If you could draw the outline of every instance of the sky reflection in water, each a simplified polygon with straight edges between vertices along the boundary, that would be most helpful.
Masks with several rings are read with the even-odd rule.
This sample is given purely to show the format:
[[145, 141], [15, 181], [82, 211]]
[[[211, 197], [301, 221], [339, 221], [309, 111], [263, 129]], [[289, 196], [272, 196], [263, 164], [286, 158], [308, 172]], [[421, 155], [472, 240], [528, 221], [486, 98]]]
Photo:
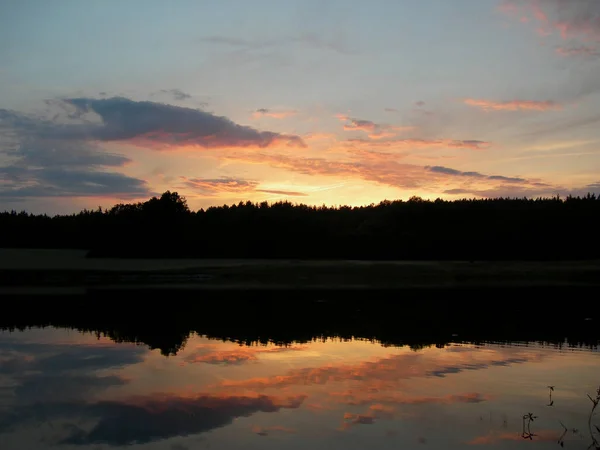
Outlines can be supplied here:
[[[102, 449], [137, 444], [139, 448], [179, 450], [205, 448], [363, 449], [368, 448], [466, 448], [492, 445], [496, 448], [557, 448], [565, 424], [564, 448], [585, 449], [592, 443], [587, 423], [592, 404], [585, 394], [594, 394], [600, 383], [600, 354], [589, 350], [561, 350], [531, 346], [460, 345], [416, 351], [359, 341], [347, 342], [329, 341], [283, 347], [269, 346], [244, 347], [194, 336], [177, 356], [167, 358], [142, 346], [121, 344], [68, 330], [46, 329], [0, 334], [0, 438], [3, 450], [53, 447]], [[530, 424], [531, 440], [523, 438], [523, 415], [530, 413], [538, 417]], [[555, 386], [551, 399], [549, 385]], [[592, 421], [600, 426], [600, 416]]]

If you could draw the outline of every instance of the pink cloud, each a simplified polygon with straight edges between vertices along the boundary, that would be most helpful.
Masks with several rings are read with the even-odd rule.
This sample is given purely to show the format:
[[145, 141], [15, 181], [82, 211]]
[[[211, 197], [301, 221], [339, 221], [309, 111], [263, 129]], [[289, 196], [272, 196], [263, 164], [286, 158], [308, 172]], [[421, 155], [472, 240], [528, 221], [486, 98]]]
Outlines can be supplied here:
[[485, 111], [517, 111], [521, 110], [536, 111], [543, 111], [558, 110], [562, 109], [562, 106], [552, 101], [538, 101], [522, 100], [500, 101], [496, 101], [481, 99], [473, 99], [469, 98], [464, 100], [464, 103], [470, 106], [477, 107]]
[[534, 17], [539, 21], [543, 23], [548, 23], [549, 21], [548, 16], [544, 11], [541, 6], [539, 0], [533, 0], [531, 4], [531, 8], [533, 12]]
[[522, 22], [527, 22], [530, 15], [538, 24], [538, 32], [545, 36], [557, 31], [563, 39], [574, 39], [600, 41], [600, 2], [593, 0], [504, 0], [498, 9], [503, 13], [512, 16], [520, 16]]

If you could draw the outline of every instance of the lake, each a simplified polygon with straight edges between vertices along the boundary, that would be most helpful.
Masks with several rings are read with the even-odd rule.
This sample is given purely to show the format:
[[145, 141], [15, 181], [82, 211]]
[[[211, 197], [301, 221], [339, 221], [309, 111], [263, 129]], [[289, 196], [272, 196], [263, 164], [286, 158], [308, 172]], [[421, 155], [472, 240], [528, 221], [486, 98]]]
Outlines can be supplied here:
[[0, 439], [2, 450], [57, 448], [103, 449], [135, 445], [141, 449], [366, 449], [428, 448], [453, 449], [492, 446], [496, 448], [552, 448], [587, 449], [600, 437], [594, 425], [600, 426], [600, 416], [594, 416], [587, 425], [593, 405], [587, 395], [595, 396], [600, 384], [600, 354], [592, 347], [546, 346], [539, 344], [484, 344], [452, 343], [430, 347], [386, 346], [367, 340], [327, 338], [287, 345], [242, 345], [192, 333], [174, 355], [166, 356], [161, 350], [125, 342], [119, 343], [97, 334], [50, 327], [0, 333]]

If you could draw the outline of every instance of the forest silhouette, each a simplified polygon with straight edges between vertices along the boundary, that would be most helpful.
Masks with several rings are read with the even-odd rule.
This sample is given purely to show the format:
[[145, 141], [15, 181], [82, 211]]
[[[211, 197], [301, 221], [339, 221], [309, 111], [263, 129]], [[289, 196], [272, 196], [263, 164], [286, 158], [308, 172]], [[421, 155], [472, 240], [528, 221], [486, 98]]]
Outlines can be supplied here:
[[[595, 289], [552, 288], [544, 289], [498, 289], [492, 291], [484, 289], [443, 290], [367, 293], [353, 290], [315, 293], [309, 296], [299, 291], [250, 291], [242, 293], [223, 290], [207, 292], [173, 290], [92, 290], [76, 301], [66, 301], [59, 295], [46, 297], [44, 303], [34, 296], [6, 297], [11, 306], [11, 314], [0, 317], [0, 331], [48, 326], [71, 328], [107, 336], [117, 342], [135, 342], [159, 349], [165, 355], [174, 355], [182, 349], [190, 335], [195, 333], [215, 339], [247, 345], [304, 343], [324, 339], [363, 339], [379, 342], [386, 346], [410, 346], [414, 351], [429, 346], [442, 347], [452, 342], [499, 342], [506, 343], [541, 342], [561, 347], [597, 347], [600, 337], [593, 311], [585, 310], [585, 299], [594, 297]], [[552, 296], [577, 300], [581, 307], [556, 309], [549, 306], [546, 300]], [[164, 301], [177, 297], [177, 302]]]
[[519, 199], [424, 200], [418, 197], [358, 207], [309, 206], [287, 202], [267, 203], [246, 202], [191, 211], [185, 199], [177, 193], [168, 191], [145, 202], [116, 205], [109, 209], [84, 210], [77, 214], [49, 216], [15, 211], [0, 213], [0, 246], [18, 248], [69, 248], [90, 250], [89, 256], [104, 257], [286, 258], [389, 260], [542, 260], [595, 259], [600, 257], [600, 241], [596, 235], [600, 217], [600, 198], [593, 194], [582, 197]]

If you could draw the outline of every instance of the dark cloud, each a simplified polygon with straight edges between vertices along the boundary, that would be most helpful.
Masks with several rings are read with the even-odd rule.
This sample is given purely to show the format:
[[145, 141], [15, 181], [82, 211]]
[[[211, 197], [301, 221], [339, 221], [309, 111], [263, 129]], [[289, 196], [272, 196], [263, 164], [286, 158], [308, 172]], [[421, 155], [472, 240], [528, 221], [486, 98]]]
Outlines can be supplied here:
[[[96, 145], [83, 139], [91, 125], [86, 117], [82, 122], [74, 110], [68, 111], [60, 110], [52, 120], [32, 115], [26, 115], [0, 108], [0, 137], [5, 142], [0, 148], [0, 152], [9, 158], [8, 166], [0, 167], [0, 197], [7, 199], [20, 199], [28, 197], [99, 196], [109, 196], [130, 199], [149, 196], [151, 193], [145, 181], [116, 172], [106, 172], [104, 168], [119, 167], [129, 163], [130, 159], [122, 155], [103, 151]], [[47, 102], [52, 108], [56, 102]], [[79, 123], [72, 123], [75, 118]]]
[[189, 450], [189, 447], [188, 447], [184, 445], [179, 443], [176, 443], [171, 445], [171, 450]]
[[284, 119], [296, 115], [299, 111], [290, 109], [282, 110], [273, 110], [265, 108], [260, 108], [255, 110], [253, 114], [253, 118], [259, 118], [265, 116], [272, 118], [279, 119]]
[[600, 197], [600, 182], [594, 182], [596, 183], [589, 184], [580, 188], [572, 189], [567, 192], [561, 193], [561, 195], [584, 196], [588, 194], [594, 194]]
[[495, 175], [491, 175], [493, 176], [488, 176], [488, 179], [493, 180], [501, 181], [519, 183], [523, 183], [528, 181], [524, 179], [516, 177], [510, 177]]
[[486, 176], [477, 172], [463, 172], [453, 169], [441, 166], [428, 166], [425, 168], [432, 172], [441, 173], [448, 175], [463, 176], [481, 178]]
[[[29, 197], [109, 196], [128, 200], [153, 195], [145, 181], [114, 172], [107, 172], [105, 168], [122, 166], [131, 161], [126, 156], [102, 151], [94, 142], [120, 141], [151, 148], [167, 148], [173, 145], [186, 145], [208, 148], [237, 147], [256, 147], [263, 148], [277, 145], [306, 146], [301, 138], [239, 125], [226, 118], [196, 109], [180, 107], [152, 102], [138, 102], [120, 97], [102, 99], [78, 98], [47, 102], [48, 107], [58, 112], [43, 117], [23, 114], [0, 108], [0, 135], [3, 139], [3, 146], [0, 151], [11, 159], [8, 165], [0, 168], [0, 198], [17, 199]], [[180, 94], [172, 89], [170, 94]]]
[[20, 385], [14, 389], [14, 393], [20, 402], [30, 404], [41, 402], [58, 402], [78, 400], [91, 397], [100, 392], [111, 387], [122, 386], [128, 383], [128, 380], [115, 375], [107, 376], [69, 375], [51, 375], [41, 374], [37, 376], [26, 376], [20, 379]]
[[[573, 188], [566, 188], [559, 186], [553, 186], [545, 183], [537, 182], [530, 182], [525, 185], [511, 184], [502, 184], [498, 186], [487, 189], [477, 188], [463, 188], [451, 189], [444, 191], [445, 194], [456, 195], [462, 195], [472, 197], [495, 198], [499, 197], [510, 198], [533, 198], [554, 195], [581, 197], [590, 194], [600, 195], [600, 183], [592, 183], [581, 187]], [[496, 177], [501, 181], [507, 177]]]
[[[48, 402], [63, 402], [88, 400], [108, 388], [127, 384], [128, 380], [116, 375], [99, 375], [98, 371], [123, 367], [141, 362], [147, 350], [140, 347], [128, 346], [100, 346], [24, 343], [7, 340], [0, 345], [0, 375], [11, 381], [8, 386], [0, 388], [0, 393], [7, 393], [11, 403], [18, 408], [38, 407]], [[2, 421], [7, 419], [0, 415], [0, 430]]]
[[10, 149], [4, 152], [9, 156], [18, 158], [21, 165], [37, 167], [56, 168], [60, 167], [64, 168], [71, 167], [87, 168], [94, 167], [119, 167], [131, 162], [129, 158], [119, 154], [105, 152], [97, 148], [94, 144], [83, 142], [76, 142], [56, 140], [30, 139], [24, 139], [18, 148]]
[[[426, 166], [426, 169], [432, 172], [441, 173], [448, 175], [466, 177], [483, 178], [488, 180], [509, 182], [514, 183], [528, 183], [528, 180], [522, 178], [514, 177], [509, 177], [497, 175], [485, 175], [478, 172], [464, 172], [457, 170], [441, 166]], [[451, 192], [446, 191], [447, 194]]]
[[[100, 197], [104, 196], [117, 197], [124, 199], [133, 199], [148, 196], [152, 194], [145, 181], [119, 173], [90, 170], [65, 169], [52, 167], [46, 168], [25, 168], [15, 165], [0, 167], [0, 198], [54, 197]], [[3, 187], [1, 181], [5, 181], [5, 185]]]
[[[285, 408], [299, 407], [304, 398], [286, 398], [281, 400], [269, 397], [249, 398], [224, 398], [201, 396], [192, 399], [156, 397], [137, 398], [128, 402], [99, 402], [95, 399], [107, 388], [123, 386], [128, 383], [127, 379], [106, 372], [111, 369], [117, 369], [143, 362], [147, 349], [133, 345], [90, 345], [44, 344], [19, 341], [9, 338], [0, 342], [0, 373], [5, 381], [0, 389], [0, 397], [8, 398], [8, 408], [0, 408], [0, 434], [20, 430], [24, 427], [55, 424], [59, 442], [81, 444], [88, 442], [102, 442], [114, 445], [136, 442], [148, 442], [157, 439], [203, 431], [229, 423], [234, 417], [249, 415], [258, 411], [270, 412]], [[85, 426], [87, 431], [83, 431], [79, 426]]]
[[90, 139], [96, 139], [102, 141], [128, 141], [136, 145], [165, 148], [173, 145], [188, 145], [206, 148], [243, 147], [258, 147], [262, 148], [278, 145], [285, 145], [306, 147], [300, 136], [282, 134], [268, 131], [260, 131], [251, 127], [239, 125], [224, 116], [217, 116], [201, 110], [145, 101], [134, 101], [119, 96], [107, 99], [75, 98], [66, 100], [82, 114], [90, 112], [96, 113], [103, 121], [99, 124], [85, 129]]
[[[463, 364], [454, 366], [450, 366], [431, 371], [427, 373], [427, 376], [442, 377], [451, 374], [455, 374], [470, 370], [480, 370], [487, 369], [493, 366], [509, 366], [515, 364], [521, 364], [526, 363], [530, 360], [526, 358], [508, 358], [503, 360], [490, 361], [489, 363], [477, 363]], [[474, 396], [466, 399], [465, 402], [472, 403], [478, 403], [485, 400], [482, 396]]]
[[141, 362], [146, 351], [144, 348], [130, 345], [112, 346], [53, 344], [23, 343], [7, 340], [0, 344], [0, 354], [2, 358], [2, 365], [0, 365], [0, 374], [21, 377], [33, 373], [40, 373], [46, 376], [62, 376], [66, 373], [92, 371], [111, 368], [117, 368]]
[[50, 140], [54, 142], [67, 141], [83, 142], [98, 141], [124, 141], [143, 146], [164, 148], [173, 145], [191, 145], [206, 148], [239, 147], [268, 147], [276, 145], [306, 146], [299, 136], [282, 134], [268, 131], [260, 131], [254, 128], [237, 124], [227, 118], [197, 109], [183, 107], [148, 101], [135, 101], [122, 97], [113, 97], [104, 99], [84, 98], [74, 98], [62, 100], [61, 105], [72, 107], [67, 118], [80, 120], [76, 122], [59, 121], [22, 114], [12, 111], [0, 109], [0, 131], [12, 138], [19, 138], [23, 137]]
[[93, 420], [94, 426], [84, 428], [70, 424], [68, 436], [62, 438], [58, 444], [80, 445], [103, 444], [119, 446], [148, 443], [170, 438], [198, 434], [228, 425], [237, 417], [248, 417], [259, 412], [267, 413], [280, 411], [282, 409], [297, 409], [303, 404], [304, 396], [281, 398], [263, 395], [255, 396], [233, 396], [201, 395], [191, 398], [159, 395], [155, 396], [136, 397], [127, 402], [105, 401], [92, 403], [78, 402], [60, 402], [14, 408], [9, 411], [0, 414], [0, 433], [22, 426], [49, 422], [62, 419]]
[[171, 89], [167, 90], [161, 90], [162, 93], [168, 94], [172, 95], [175, 100], [181, 101], [186, 100], [191, 98], [193, 97], [189, 94], [184, 92], [179, 89]]

